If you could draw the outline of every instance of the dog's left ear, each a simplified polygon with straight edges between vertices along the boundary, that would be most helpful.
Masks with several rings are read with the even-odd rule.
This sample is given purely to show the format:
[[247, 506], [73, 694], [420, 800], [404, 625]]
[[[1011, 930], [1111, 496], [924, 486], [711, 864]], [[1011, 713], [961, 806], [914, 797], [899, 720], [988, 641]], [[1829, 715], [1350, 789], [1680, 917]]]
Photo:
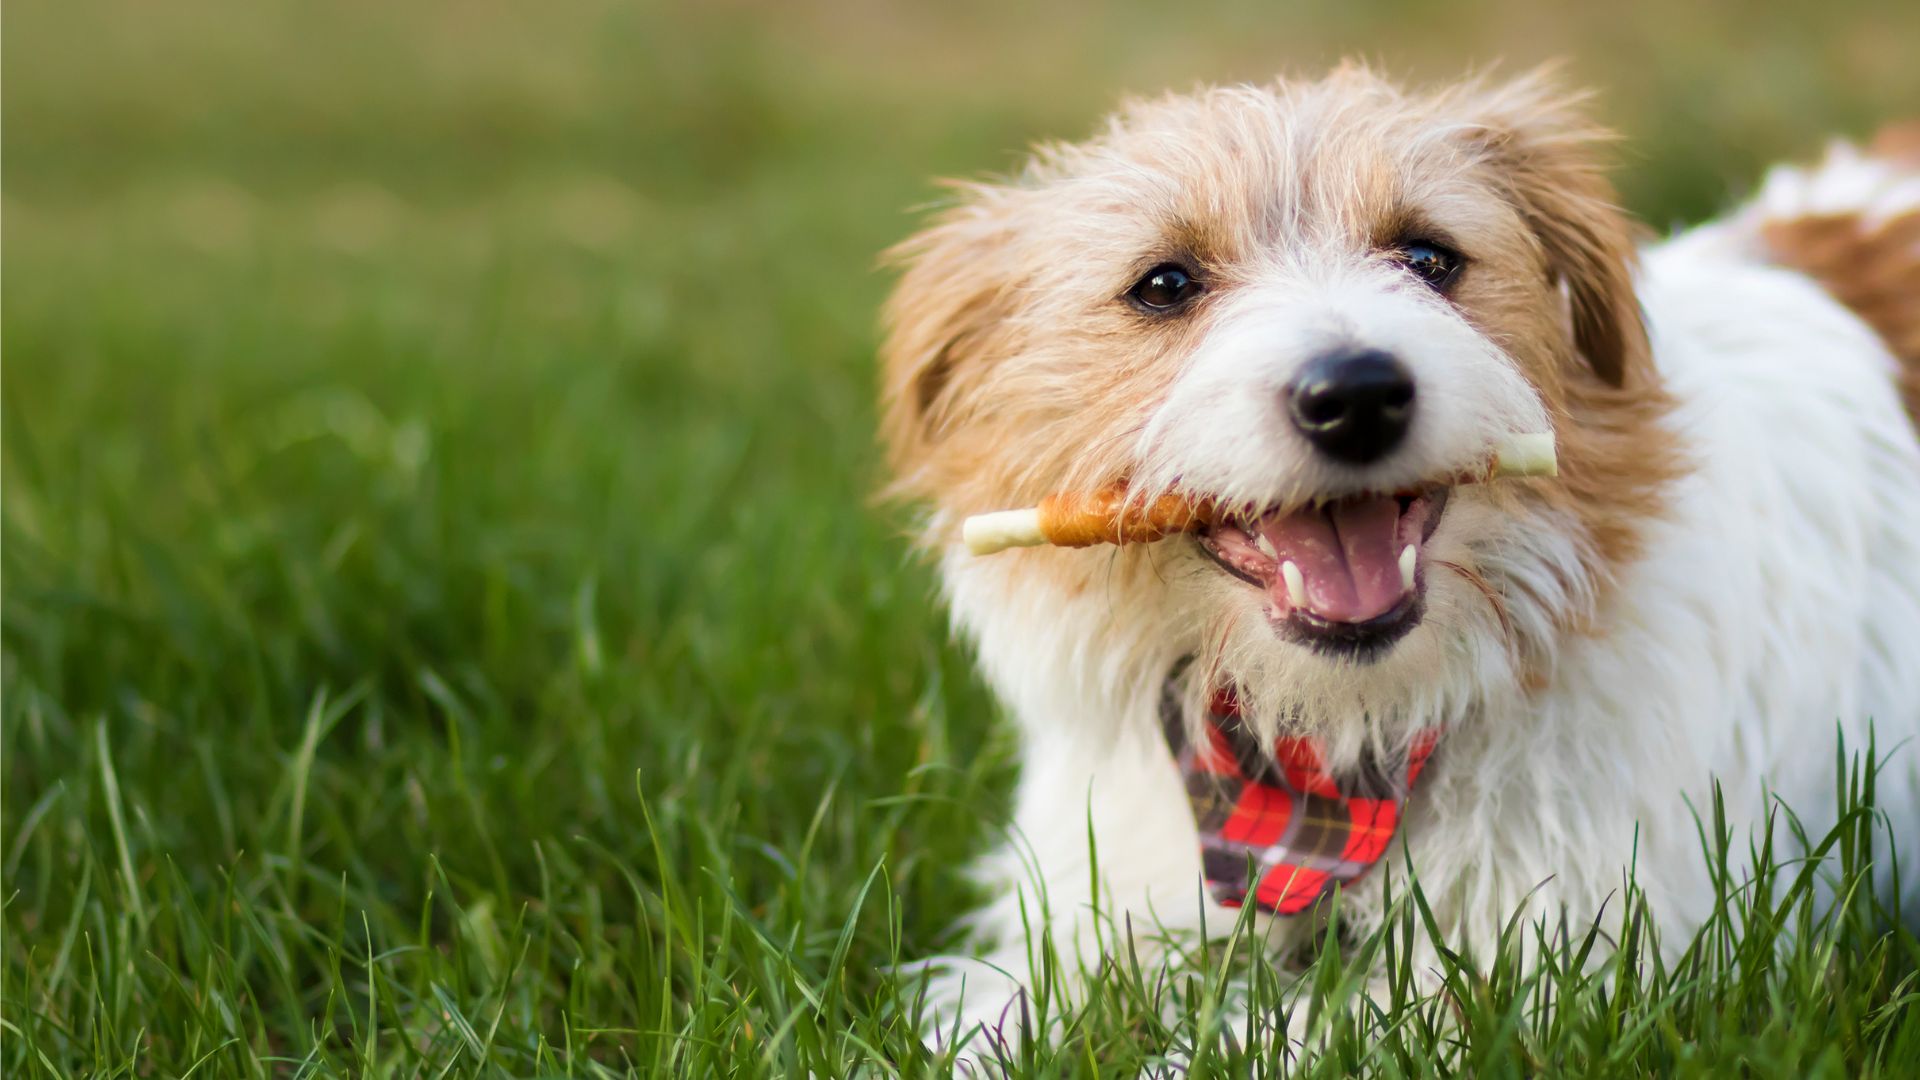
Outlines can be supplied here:
[[1503, 180], [1508, 198], [1516, 205], [1541, 244], [1549, 272], [1568, 297], [1574, 346], [1599, 378], [1613, 387], [1626, 387], [1648, 373], [1650, 354], [1646, 329], [1633, 284], [1638, 228], [1617, 204], [1615, 192], [1603, 173], [1603, 149], [1613, 134], [1587, 120], [1580, 110], [1581, 97], [1558, 90], [1548, 73], [1541, 71], [1475, 96], [1470, 106], [1475, 146]]

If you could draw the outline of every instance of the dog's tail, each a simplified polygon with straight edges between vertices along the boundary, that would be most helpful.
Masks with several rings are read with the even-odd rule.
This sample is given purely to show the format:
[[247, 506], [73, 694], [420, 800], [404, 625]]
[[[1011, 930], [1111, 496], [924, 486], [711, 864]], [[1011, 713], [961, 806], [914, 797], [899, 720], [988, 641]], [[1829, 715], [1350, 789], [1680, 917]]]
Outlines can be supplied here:
[[1768, 260], [1804, 273], [1816, 280], [1881, 335], [1901, 364], [1901, 390], [1910, 415], [1920, 424], [1920, 120], [1886, 128], [1864, 150], [1837, 143], [1816, 167], [1781, 167], [1771, 173], [1744, 218], [1751, 224]]

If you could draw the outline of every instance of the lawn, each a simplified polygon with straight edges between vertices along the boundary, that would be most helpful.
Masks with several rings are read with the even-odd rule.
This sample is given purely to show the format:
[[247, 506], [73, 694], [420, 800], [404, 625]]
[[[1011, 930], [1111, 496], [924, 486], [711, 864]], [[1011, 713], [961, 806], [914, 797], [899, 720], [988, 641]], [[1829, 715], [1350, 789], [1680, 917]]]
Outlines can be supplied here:
[[[886, 968], [944, 946], [971, 899], [960, 869], [1002, 823], [1014, 769], [1011, 739], [940, 615], [929, 572], [900, 539], [909, 510], [876, 504], [871, 394], [878, 251], [909, 231], [935, 175], [1005, 170], [1032, 139], [1081, 134], [1119, 93], [1316, 67], [1349, 52], [1425, 77], [1565, 55], [1627, 141], [1624, 198], [1660, 226], [1720, 208], [1771, 160], [1920, 107], [1920, 5], [1846, 2], [1764, 16], [1729, 0], [1672, 8], [1638, 0], [1561, 12], [1540, 4], [1061, 7], [888, 5], [339, 4], [16, 0], [5, 9], [3, 394], [4, 760], [0, 764], [0, 1070], [11, 1076], [939, 1074], [914, 1032], [913, 989]], [[1238, 968], [1258, 1001], [1315, 1009], [1326, 1053], [1292, 1068], [1321, 1074], [1896, 1075], [1920, 1068], [1920, 945], [1850, 892], [1872, 816], [1860, 808], [1819, 866], [1779, 865], [1777, 890], [1725, 883], [1724, 913], [1676, 966], [1657, 963], [1628, 894], [1603, 929], [1540, 958], [1536, 928], [1516, 927], [1512, 951], [1450, 963], [1445, 993], [1357, 1006], [1350, 975], [1377, 955], [1324, 954], [1297, 984], [1242, 955], [1211, 954], [1172, 978], [1118, 964], [1060, 1018], [1067, 1036], [1010, 1064], [1032, 1075], [1134, 1075], [1177, 1049], [1201, 1076], [1281, 1072], [1270, 1029], [1221, 1030], [1222, 973]], [[1415, 897], [1401, 926], [1367, 945], [1396, 963], [1422, 926]], [[1840, 883], [1849, 902], [1817, 911], [1815, 879]]]

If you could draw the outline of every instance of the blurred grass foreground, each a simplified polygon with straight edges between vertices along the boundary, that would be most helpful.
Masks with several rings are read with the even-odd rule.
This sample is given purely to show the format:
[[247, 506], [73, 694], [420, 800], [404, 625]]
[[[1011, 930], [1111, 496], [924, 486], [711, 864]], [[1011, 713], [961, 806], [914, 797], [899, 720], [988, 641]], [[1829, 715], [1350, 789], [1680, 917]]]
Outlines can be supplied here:
[[[1416, 79], [1565, 56], [1625, 143], [1624, 198], [1658, 226], [1711, 213], [1774, 161], [1920, 107], [1920, 4], [1413, 4], [774, 4], [13, 0], [4, 8], [3, 178], [4, 932], [0, 1068], [11, 1075], [820, 1074], [926, 1067], [888, 963], [935, 949], [969, 900], [957, 868], [994, 833], [1011, 779], [1010, 752], [888, 510], [874, 510], [870, 394], [878, 251], [910, 230], [936, 176], [1008, 169], [1031, 139], [1083, 134], [1119, 94], [1317, 69], [1354, 54]], [[1859, 1075], [1920, 1056], [1912, 956], [1849, 925], [1844, 978], [1809, 948], [1642, 1000], [1452, 1037], [1403, 1026], [1432, 1058], [1335, 1060], [1326, 1071], [1706, 1071]], [[1053, 1075], [1138, 1068], [1158, 1012], [1140, 1005], [1089, 1012], [1076, 1041], [1025, 1066]]]

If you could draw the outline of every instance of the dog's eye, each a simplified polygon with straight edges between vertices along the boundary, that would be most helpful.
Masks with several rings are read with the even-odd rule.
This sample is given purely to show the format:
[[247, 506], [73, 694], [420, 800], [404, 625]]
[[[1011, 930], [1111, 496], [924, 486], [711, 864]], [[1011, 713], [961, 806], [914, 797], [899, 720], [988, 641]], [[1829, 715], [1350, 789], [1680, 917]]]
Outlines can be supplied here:
[[1183, 268], [1175, 264], [1163, 264], [1150, 270], [1132, 286], [1127, 295], [1137, 304], [1152, 311], [1165, 311], [1178, 307], [1193, 298], [1200, 290], [1199, 283]]
[[1450, 284], [1458, 272], [1462, 260], [1459, 255], [1437, 244], [1421, 241], [1412, 241], [1401, 245], [1395, 253], [1396, 258], [1412, 273], [1433, 288], [1444, 291]]

